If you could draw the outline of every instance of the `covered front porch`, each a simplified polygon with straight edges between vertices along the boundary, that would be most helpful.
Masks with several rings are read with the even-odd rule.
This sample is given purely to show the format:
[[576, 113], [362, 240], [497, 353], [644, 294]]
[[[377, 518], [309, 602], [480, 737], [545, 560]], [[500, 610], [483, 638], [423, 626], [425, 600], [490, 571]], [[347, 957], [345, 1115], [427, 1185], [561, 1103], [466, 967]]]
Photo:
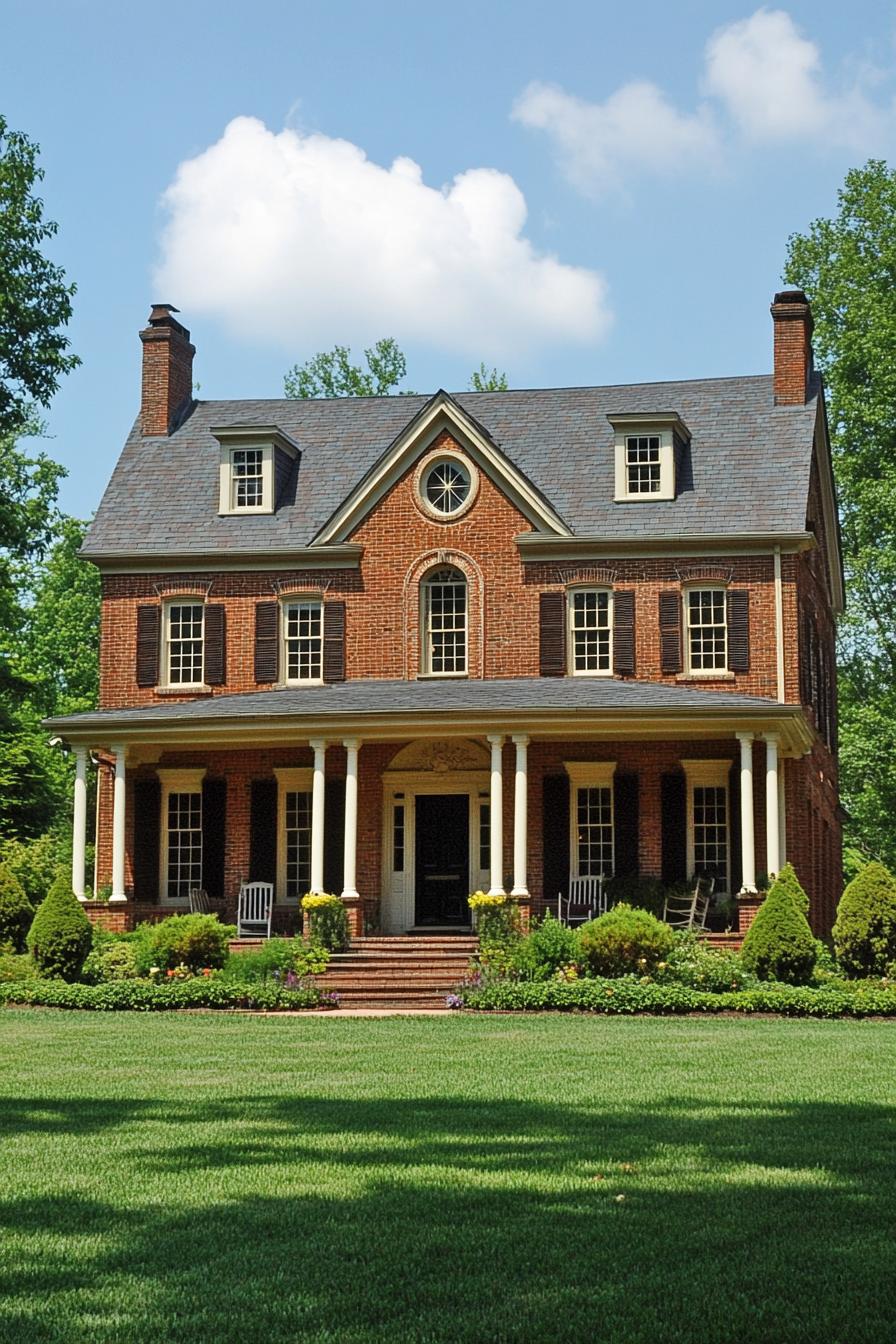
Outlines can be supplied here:
[[[718, 892], [741, 893], [744, 913], [756, 891], [758, 873], [778, 871], [788, 853], [787, 797], [813, 741], [799, 707], [718, 692], [604, 680], [371, 683], [215, 698], [68, 718], [49, 725], [72, 743], [76, 760], [72, 886], [93, 917], [118, 929], [187, 908], [191, 888], [203, 888], [220, 915], [233, 920], [242, 881], [269, 881], [275, 889], [275, 930], [296, 930], [305, 891], [334, 891], [345, 901], [353, 935], [468, 929], [467, 894], [476, 889], [513, 895], [526, 915], [553, 908], [572, 877], [593, 875], [685, 881], [698, 871], [713, 871]], [[91, 759], [99, 770], [96, 868], [92, 879], [85, 873], [87, 773]], [[109, 899], [97, 905], [90, 899], [106, 887]]]

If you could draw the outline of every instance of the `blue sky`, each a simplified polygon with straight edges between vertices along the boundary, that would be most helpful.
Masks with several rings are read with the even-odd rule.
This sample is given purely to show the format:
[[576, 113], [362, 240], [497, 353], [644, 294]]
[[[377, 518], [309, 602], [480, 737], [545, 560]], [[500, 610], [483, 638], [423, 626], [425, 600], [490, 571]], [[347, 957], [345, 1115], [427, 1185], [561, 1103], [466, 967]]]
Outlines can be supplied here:
[[79, 286], [71, 336], [84, 365], [66, 380], [49, 413], [50, 453], [69, 468], [62, 505], [80, 516], [94, 510], [139, 402], [139, 330], [154, 300], [177, 304], [197, 346], [196, 375], [202, 397], [278, 396], [286, 368], [338, 340], [359, 349], [382, 335], [395, 335], [408, 355], [410, 387], [463, 389], [480, 359], [508, 370], [512, 386], [631, 382], [766, 371], [772, 350], [768, 302], [779, 283], [787, 236], [834, 209], [837, 189], [849, 167], [894, 152], [895, 6], [858, 0], [847, 5], [797, 3], [759, 9], [749, 3], [455, 3], [301, 4], [269, 0], [239, 7], [185, 0], [178, 6], [6, 0], [0, 61], [0, 106], [9, 123], [41, 143], [46, 211], [61, 224], [53, 252]]

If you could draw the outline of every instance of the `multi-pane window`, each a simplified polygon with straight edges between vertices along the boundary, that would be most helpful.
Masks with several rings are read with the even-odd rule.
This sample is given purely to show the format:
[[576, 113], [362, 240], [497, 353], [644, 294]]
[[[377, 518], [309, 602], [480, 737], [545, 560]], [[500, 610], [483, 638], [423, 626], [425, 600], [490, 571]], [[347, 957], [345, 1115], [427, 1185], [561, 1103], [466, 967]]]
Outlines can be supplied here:
[[491, 863], [491, 811], [490, 802], [480, 799], [479, 810], [479, 871], [489, 871]]
[[297, 900], [309, 890], [311, 869], [311, 792], [288, 790], [284, 795], [285, 855], [285, 895], [288, 900]]
[[438, 675], [464, 675], [467, 670], [467, 583], [462, 573], [453, 567], [446, 567], [436, 571], [427, 578], [424, 584], [424, 614], [423, 627], [424, 649], [424, 668], [427, 673]]
[[448, 517], [460, 511], [469, 498], [471, 487], [470, 473], [462, 463], [453, 459], [448, 459], [436, 463], [427, 471], [423, 480], [423, 494], [426, 502], [433, 511], [442, 516]]
[[405, 826], [405, 806], [402, 795], [398, 795], [401, 800], [395, 802], [393, 808], [393, 871], [397, 873], [404, 872], [406, 835]]
[[570, 617], [573, 673], [608, 672], [612, 670], [611, 655], [611, 621], [612, 599], [609, 590], [579, 590], [572, 593], [569, 605]]
[[261, 449], [233, 449], [231, 457], [231, 483], [232, 495], [231, 506], [234, 510], [260, 508], [263, 503], [263, 453]]
[[166, 894], [169, 899], [187, 899], [192, 888], [202, 887], [202, 792], [169, 792], [167, 796], [167, 857]]
[[661, 484], [660, 437], [656, 435], [632, 435], [625, 438], [625, 458], [626, 486], [628, 494], [639, 494], [660, 493]]
[[172, 685], [201, 685], [203, 681], [203, 644], [204, 608], [202, 603], [192, 602], [177, 602], [167, 605], [165, 627], [167, 684]]
[[724, 670], [727, 666], [726, 596], [724, 588], [688, 590], [685, 595], [689, 671]]
[[286, 681], [321, 680], [323, 673], [323, 629], [322, 604], [316, 600], [289, 603], [285, 608], [285, 641]]
[[578, 877], [610, 877], [614, 871], [613, 792], [611, 787], [601, 786], [597, 787], [579, 787], [576, 792], [577, 852], [576, 858]]
[[727, 789], [723, 786], [707, 786], [695, 785], [693, 793], [693, 830], [694, 862], [696, 873], [711, 873], [723, 887], [727, 887], [728, 869], [728, 826]]

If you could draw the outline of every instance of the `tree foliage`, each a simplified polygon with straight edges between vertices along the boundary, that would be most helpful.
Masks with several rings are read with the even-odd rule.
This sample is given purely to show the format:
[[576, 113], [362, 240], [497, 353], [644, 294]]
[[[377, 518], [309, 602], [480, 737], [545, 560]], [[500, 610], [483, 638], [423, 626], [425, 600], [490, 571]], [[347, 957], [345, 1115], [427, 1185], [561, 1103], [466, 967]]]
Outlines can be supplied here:
[[504, 391], [508, 390], [508, 381], [507, 374], [494, 367], [489, 371], [483, 361], [477, 369], [473, 371], [469, 385], [469, 390], [476, 392], [483, 392]]
[[393, 393], [406, 375], [406, 358], [392, 337], [381, 339], [364, 351], [366, 370], [360, 365], [351, 363], [351, 349], [337, 344], [332, 351], [317, 353], [303, 365], [295, 365], [284, 377], [285, 397], [298, 399], [381, 396]]
[[896, 881], [882, 864], [874, 862], [865, 866], [847, 887], [840, 901], [833, 930], [834, 947], [839, 961], [850, 976], [883, 975], [896, 960]]
[[47, 407], [63, 376], [80, 362], [70, 349], [70, 342], [63, 330], [72, 316], [71, 300], [76, 288], [66, 283], [64, 270], [44, 256], [42, 248], [57, 232], [57, 223], [44, 218], [44, 203], [33, 191], [44, 175], [37, 161], [39, 147], [23, 133], [9, 130], [6, 120], [0, 115], [0, 434], [20, 434], [26, 427], [34, 402]]

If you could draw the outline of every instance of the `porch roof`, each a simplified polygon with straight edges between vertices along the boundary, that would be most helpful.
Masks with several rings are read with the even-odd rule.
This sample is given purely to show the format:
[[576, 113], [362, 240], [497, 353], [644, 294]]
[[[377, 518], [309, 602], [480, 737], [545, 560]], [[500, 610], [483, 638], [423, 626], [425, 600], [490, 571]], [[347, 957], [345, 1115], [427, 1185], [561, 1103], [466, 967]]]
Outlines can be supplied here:
[[432, 733], [461, 732], [530, 731], [554, 737], [588, 731], [655, 738], [664, 733], [717, 738], [740, 730], [780, 732], [784, 746], [801, 753], [809, 749], [814, 737], [800, 706], [726, 691], [706, 690], [690, 684], [674, 685], [596, 677], [466, 680], [355, 680], [333, 685], [285, 688], [164, 702], [142, 707], [104, 710], [44, 720], [45, 728], [72, 741], [102, 745], [114, 741], [201, 742], [223, 739], [284, 743], [284, 733], [293, 728], [301, 737], [359, 734], [367, 740], [409, 738]]

